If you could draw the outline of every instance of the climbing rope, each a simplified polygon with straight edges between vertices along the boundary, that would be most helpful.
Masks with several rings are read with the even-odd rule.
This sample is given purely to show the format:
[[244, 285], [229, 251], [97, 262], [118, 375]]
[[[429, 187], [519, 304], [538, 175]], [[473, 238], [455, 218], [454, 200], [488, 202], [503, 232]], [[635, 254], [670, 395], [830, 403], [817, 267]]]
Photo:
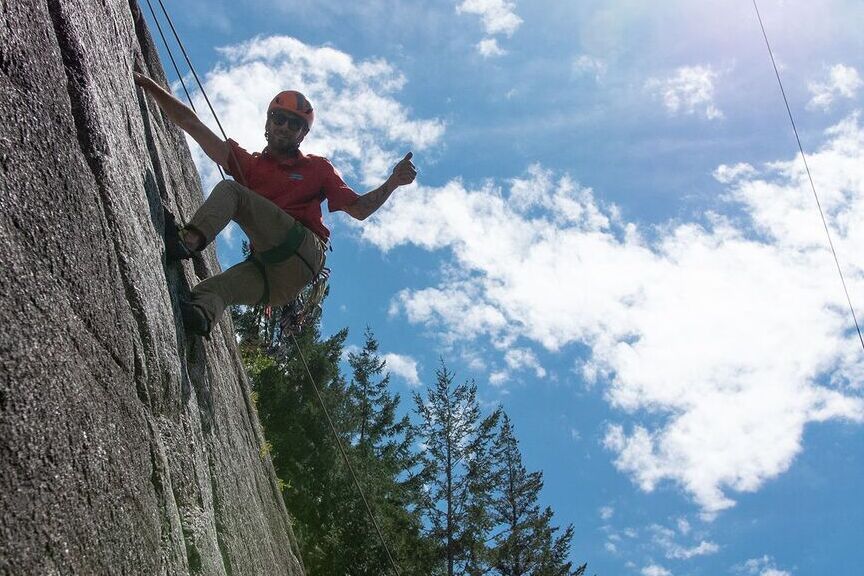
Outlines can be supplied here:
[[[197, 115], [197, 111], [192, 100], [182, 76], [180, 72], [173, 54], [169, 48], [168, 54], [174, 70], [180, 82], [188, 102], [192, 109]], [[168, 44], [163, 32], [162, 28], [157, 18], [151, 2], [152, 1], [146, 0], [151, 14], [163, 43], [163, 44], [167, 49]]]
[[366, 498], [350, 460], [341, 440], [318, 387], [315, 382], [295, 335], [292, 332], [291, 337], [293, 342], [315, 392], [337, 444], [339, 450], [349, 470], [355, 485], [360, 495], [368, 514], [381, 541], [389, 561], [390, 565], [396, 576], [400, 576], [399, 570], [391, 553], [378, 523]]
[[[206, 92], [188, 55], [184, 45], [177, 32], [172, 20], [165, 7], [162, 0], [158, 0], [161, 9], [171, 29], [175, 39], [194, 78], [224, 139], [227, 143], [228, 138], [226, 133], [222, 126]], [[245, 180], [242, 173], [239, 169], [240, 165], [235, 157], [233, 149], [229, 145], [229, 150], [232, 158], [238, 168], [238, 179], [240, 183], [245, 185]], [[226, 178], [221, 169], [217, 164], [217, 168], [223, 180]], [[164, 48], [171, 54], [170, 48], [166, 43]], [[171, 58], [173, 62], [173, 54]]]
[[[324, 268], [308, 286], [295, 302], [282, 308], [282, 316], [279, 321], [279, 340], [281, 341], [286, 332], [290, 335], [320, 405], [323, 411], [342, 457], [351, 475], [356, 488], [384, 549], [390, 565], [396, 576], [400, 576], [400, 572], [376, 518], [366, 497], [324, 401], [323, 397], [311, 372], [296, 338], [296, 334], [308, 318], [313, 316], [304, 303], [312, 302], [316, 307], [323, 296], [326, 281], [329, 277], [329, 268]], [[162, 1], [157, 0], [188, 65], [226, 143], [228, 138], [211, 103], [169, 15]], [[149, 0], [150, 9], [172, 63], [175, 62], [170, 46], [166, 42]], [[240, 165], [234, 154], [233, 148], [229, 147], [232, 158], [239, 170]], [[185, 91], [185, 85], [175, 63], [174, 65]], [[238, 173], [241, 183], [244, 184], [242, 173]], [[191, 100], [187, 90], [186, 94], [191, 106]], [[220, 175], [226, 179], [220, 167]], [[304, 309], [298, 312], [296, 306]], [[293, 309], [295, 314], [288, 315]]]
[[780, 90], [805, 168], [809, 181], [822, 221], [828, 241], [836, 266], [852, 317], [862, 347], [864, 351], [864, 339], [851, 299], [829, 229], [826, 218], [819, 199], [814, 182], [794, 119], [783, 85], [780, 75], [756, 0], [752, 0], [756, 14], [771, 61]]
[[[188, 102], [193, 111], [197, 114], [197, 110], [186, 86], [183, 76], [180, 72], [172, 52], [165, 37], [161, 26], [152, 5], [151, 0], [147, 0], [148, 6], [160, 36], [168, 54], [170, 60], [186, 96]], [[222, 170], [221, 166], [217, 165], [217, 169], [222, 179], [225, 180], [225, 175]], [[169, 22], [171, 21], [162, 5], [162, 10]], [[175, 33], [175, 38], [179, 41]]]

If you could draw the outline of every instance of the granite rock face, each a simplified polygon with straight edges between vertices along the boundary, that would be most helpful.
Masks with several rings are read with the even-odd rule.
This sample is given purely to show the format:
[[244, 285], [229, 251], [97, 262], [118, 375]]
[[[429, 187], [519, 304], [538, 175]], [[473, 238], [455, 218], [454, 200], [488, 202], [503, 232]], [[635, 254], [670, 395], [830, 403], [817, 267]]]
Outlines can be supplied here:
[[0, 0], [0, 385], [0, 571], [1, 575], [113, 574], [302, 575], [291, 528], [237, 351], [230, 319], [221, 321], [209, 341], [186, 336], [179, 317], [178, 298], [203, 277], [219, 269], [211, 250], [199, 264], [165, 265], [161, 236], [164, 228], [163, 205], [186, 221], [204, 198], [184, 137], [132, 83], [135, 62], [164, 84], [164, 74], [135, 0]]

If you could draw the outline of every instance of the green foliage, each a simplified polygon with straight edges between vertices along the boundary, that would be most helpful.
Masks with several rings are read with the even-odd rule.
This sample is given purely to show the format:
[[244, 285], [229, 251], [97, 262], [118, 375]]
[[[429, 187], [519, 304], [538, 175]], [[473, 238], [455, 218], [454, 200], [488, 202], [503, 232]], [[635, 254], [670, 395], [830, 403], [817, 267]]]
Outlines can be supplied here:
[[407, 413], [399, 417], [401, 397], [390, 390], [390, 378], [373, 332], [367, 328], [362, 350], [347, 355], [350, 381], [340, 371], [347, 329], [321, 340], [319, 318], [314, 318], [297, 337], [298, 349], [290, 348], [276, 357], [267, 351], [273, 324], [258, 308], [233, 309], [241, 356], [253, 385], [251, 400], [267, 435], [260, 454], [273, 459], [278, 485], [290, 513], [308, 575], [379, 575], [392, 573], [388, 558], [340, 453], [326, 417], [298, 352], [301, 351], [392, 553], [403, 575], [496, 575], [582, 576], [585, 566], [573, 570], [568, 559], [573, 533], [570, 525], [560, 535], [552, 523], [552, 511], [537, 504], [543, 475], [524, 470], [511, 422], [500, 408], [485, 417], [479, 408], [476, 385], [470, 381], [454, 386], [454, 375], [442, 364], [425, 398], [414, 394], [414, 424]]
[[568, 559], [573, 533], [573, 526], [568, 526], [560, 536], [556, 536], [558, 529], [552, 525], [553, 512], [550, 507], [541, 510], [538, 500], [543, 484], [542, 472], [528, 472], [524, 466], [513, 427], [509, 417], [505, 414], [495, 439], [492, 451], [495, 464], [495, 478], [496, 492], [491, 501], [491, 516], [494, 523], [503, 529], [493, 538], [494, 544], [488, 552], [489, 563], [496, 573], [505, 576], [577, 576], [586, 569], [582, 566], [574, 572]]
[[428, 528], [428, 534], [436, 544], [437, 557], [441, 570], [449, 576], [457, 573], [482, 574], [483, 541], [491, 523], [486, 510], [492, 482], [490, 461], [488, 452], [493, 430], [500, 416], [500, 410], [482, 418], [477, 397], [477, 386], [472, 380], [453, 386], [454, 374], [448, 370], [443, 362], [437, 371], [435, 387], [428, 390], [425, 399], [416, 393], [414, 397], [416, 410], [421, 420], [415, 430], [425, 448], [422, 457], [422, 475], [426, 488], [422, 509]]
[[[418, 510], [423, 488], [415, 471], [419, 458], [413, 450], [414, 438], [408, 415], [397, 418], [400, 396], [389, 391], [390, 376], [385, 371], [385, 361], [378, 356], [378, 343], [371, 330], [367, 328], [362, 351], [348, 355], [348, 362], [352, 370], [352, 379], [346, 391], [346, 430], [356, 471], [383, 531], [387, 535], [391, 551], [402, 565], [404, 574], [426, 573], [423, 558], [429, 555], [429, 547], [422, 535], [422, 519]], [[387, 569], [386, 552], [381, 544], [360, 500], [356, 497], [348, 504], [353, 513], [344, 528], [345, 539], [364, 544], [351, 547], [351, 554], [344, 557], [344, 568], [353, 574], [380, 574], [382, 569]]]
[[272, 443], [266, 440], [261, 443], [259, 450], [259, 454], [262, 459], [267, 458], [271, 453], [273, 448]]
[[[390, 572], [389, 562], [341, 455], [297, 350], [276, 359], [265, 353], [267, 320], [253, 310], [234, 311], [242, 355], [257, 395], [259, 416], [272, 449], [273, 462], [279, 478], [284, 478], [283, 497], [295, 520], [295, 530], [308, 574], [382, 574]], [[316, 320], [297, 337], [299, 345], [354, 468], [403, 574], [424, 574], [428, 546], [422, 535], [416, 495], [423, 491], [412, 471], [416, 461], [408, 417], [396, 418], [400, 397], [389, 392], [389, 379], [374, 336], [368, 329], [363, 351], [348, 358], [353, 372], [349, 386], [338, 368], [348, 331], [341, 331], [322, 342]]]
[[286, 482], [282, 479], [278, 477], [277, 478], [277, 486], [280, 492], [281, 493], [290, 488], [290, 484]]

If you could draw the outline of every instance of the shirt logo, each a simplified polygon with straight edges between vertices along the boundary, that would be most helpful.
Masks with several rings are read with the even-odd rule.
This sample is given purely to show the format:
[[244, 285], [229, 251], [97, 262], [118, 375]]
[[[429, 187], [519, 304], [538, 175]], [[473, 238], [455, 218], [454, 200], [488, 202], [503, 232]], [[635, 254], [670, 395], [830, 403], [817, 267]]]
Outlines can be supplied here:
[[303, 175], [299, 173], [292, 173], [288, 175], [289, 179], [299, 181], [304, 179]]

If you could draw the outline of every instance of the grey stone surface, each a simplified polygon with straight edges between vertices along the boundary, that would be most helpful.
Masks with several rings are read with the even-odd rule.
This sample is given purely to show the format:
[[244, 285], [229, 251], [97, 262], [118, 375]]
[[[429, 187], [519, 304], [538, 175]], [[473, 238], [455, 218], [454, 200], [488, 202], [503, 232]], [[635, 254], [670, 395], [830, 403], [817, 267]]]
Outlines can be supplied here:
[[174, 574], [253, 575], [302, 574], [289, 521], [269, 459], [261, 453], [263, 438], [228, 319], [217, 326], [210, 341], [185, 336], [179, 319], [178, 298], [203, 276], [219, 269], [211, 249], [200, 264], [164, 265], [162, 204], [186, 221], [203, 199], [200, 184], [182, 134], [134, 86], [131, 74], [135, 61], [164, 85], [164, 74], [135, 0], [0, 0], [0, 403], [0, 575], [97, 574]]

